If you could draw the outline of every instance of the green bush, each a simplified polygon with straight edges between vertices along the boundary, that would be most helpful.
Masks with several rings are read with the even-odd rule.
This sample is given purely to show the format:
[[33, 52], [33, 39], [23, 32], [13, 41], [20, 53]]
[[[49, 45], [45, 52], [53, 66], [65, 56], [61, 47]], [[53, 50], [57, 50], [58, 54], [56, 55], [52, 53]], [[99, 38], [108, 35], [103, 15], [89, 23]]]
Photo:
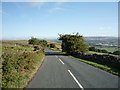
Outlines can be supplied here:
[[40, 40], [36, 38], [32, 37], [32, 38], [28, 40], [28, 43], [34, 45], [41, 45], [42, 47], [46, 47], [47, 45], [47, 41], [45, 40]]
[[104, 53], [108, 53], [108, 51], [104, 49], [102, 49], [101, 52]]
[[48, 49], [50, 46], [50, 44], [47, 44]]
[[50, 44], [50, 48], [55, 48], [55, 44]]
[[89, 47], [89, 51], [99, 52], [104, 53], [109, 53], [107, 50], [103, 49], [99, 49], [95, 47]]
[[95, 51], [97, 49], [94, 47], [89, 47], [89, 51]]
[[120, 51], [114, 51], [113, 54], [116, 55], [120, 55]]

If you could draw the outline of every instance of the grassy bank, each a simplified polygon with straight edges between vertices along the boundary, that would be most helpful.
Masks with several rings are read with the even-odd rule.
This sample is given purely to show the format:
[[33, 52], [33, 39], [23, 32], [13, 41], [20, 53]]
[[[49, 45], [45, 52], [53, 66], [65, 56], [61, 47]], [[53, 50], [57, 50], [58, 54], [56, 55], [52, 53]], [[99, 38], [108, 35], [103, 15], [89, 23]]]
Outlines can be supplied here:
[[31, 47], [18, 46], [6, 45], [1, 45], [3, 46], [2, 49], [2, 56], [1, 58], [3, 59], [2, 64], [3, 62], [2, 69], [3, 69], [2, 74], [3, 72], [2, 77], [2, 88], [23, 88], [27, 85], [28, 81], [32, 78], [41, 64], [44, 57], [44, 55], [43, 51], [39, 51], [33, 52], [33, 48]]

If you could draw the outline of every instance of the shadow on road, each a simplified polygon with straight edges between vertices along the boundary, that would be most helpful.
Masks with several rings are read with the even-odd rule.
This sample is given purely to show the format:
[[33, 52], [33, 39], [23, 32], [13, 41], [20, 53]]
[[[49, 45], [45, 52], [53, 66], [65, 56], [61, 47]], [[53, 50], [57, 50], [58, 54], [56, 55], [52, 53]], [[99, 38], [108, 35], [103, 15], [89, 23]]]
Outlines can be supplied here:
[[62, 54], [55, 52], [45, 52], [45, 55], [48, 56], [60, 55], [61, 56], [68, 56], [66, 54]]

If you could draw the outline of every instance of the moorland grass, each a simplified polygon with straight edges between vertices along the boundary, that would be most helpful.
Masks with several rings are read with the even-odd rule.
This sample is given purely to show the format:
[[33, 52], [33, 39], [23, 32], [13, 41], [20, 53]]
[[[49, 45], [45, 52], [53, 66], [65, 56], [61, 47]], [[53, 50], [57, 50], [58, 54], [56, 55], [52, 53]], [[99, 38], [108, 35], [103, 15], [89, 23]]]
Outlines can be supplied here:
[[43, 51], [38, 51], [34, 52], [32, 47], [17, 46], [7, 45], [3, 45], [2, 50], [2, 55], [1, 59], [3, 59], [3, 63], [2, 68], [3, 69], [2, 74], [3, 72], [2, 77], [2, 88], [24, 88], [27, 84], [28, 82], [33, 76], [34, 75], [41, 64], [44, 57], [44, 55]]

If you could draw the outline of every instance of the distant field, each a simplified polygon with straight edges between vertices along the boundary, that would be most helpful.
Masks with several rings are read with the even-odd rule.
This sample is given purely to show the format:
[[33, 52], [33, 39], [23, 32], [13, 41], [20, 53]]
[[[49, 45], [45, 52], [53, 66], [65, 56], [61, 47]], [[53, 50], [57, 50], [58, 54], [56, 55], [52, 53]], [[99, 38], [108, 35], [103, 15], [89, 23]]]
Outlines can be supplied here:
[[51, 42], [53, 45], [54, 43], [57, 48], [61, 48], [61, 43], [53, 42], [51, 41], [47, 41], [49, 45]]
[[91, 51], [88, 51], [88, 53], [93, 54], [106, 54], [108, 53], [103, 53]]
[[108, 47], [102, 48], [96, 47], [99, 49], [104, 49], [108, 51], [109, 52], [113, 52], [117, 50], [115, 47]]
[[0, 41], [1, 42], [5, 42], [14, 43], [12, 44], [17, 43], [24, 44], [28, 44], [28, 40], [2, 40], [4, 41]]

